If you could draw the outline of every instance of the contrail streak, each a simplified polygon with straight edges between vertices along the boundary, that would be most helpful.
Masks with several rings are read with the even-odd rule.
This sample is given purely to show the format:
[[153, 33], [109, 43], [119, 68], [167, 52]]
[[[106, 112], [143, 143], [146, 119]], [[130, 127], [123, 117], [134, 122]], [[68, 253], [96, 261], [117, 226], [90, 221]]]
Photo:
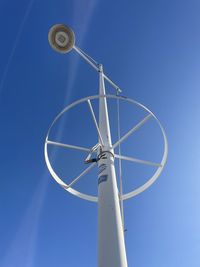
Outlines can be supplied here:
[[11, 63], [14, 55], [22, 33], [25, 25], [26, 21], [27, 20], [29, 15], [34, 2], [34, 0], [30, 0], [23, 18], [18, 31], [17, 34], [15, 41], [12, 48], [5, 67], [0, 83], [0, 94], [1, 94], [9, 69]]
[[43, 208], [44, 200], [46, 196], [46, 191], [48, 185], [48, 181], [47, 170], [41, 179], [33, 196], [30, 204], [23, 218], [20, 226], [12, 242], [10, 247], [9, 247], [4, 259], [0, 264], [3, 267], [9, 267], [13, 266], [18, 267], [34, 267], [35, 252], [37, 245], [37, 238], [39, 225], [39, 221], [41, 213]]
[[[87, 33], [90, 22], [98, 1], [90, 0], [86, 1], [80, 0], [74, 2], [74, 13], [75, 29], [77, 29], [77, 34], [79, 37], [79, 43], [80, 47], [82, 42]], [[68, 75], [69, 79], [67, 80], [66, 89], [66, 93], [64, 99], [65, 99], [64, 104], [67, 102], [67, 104], [71, 96], [74, 84], [76, 79], [78, 66], [79, 64], [79, 57], [77, 56], [78, 57], [73, 57], [73, 60], [71, 57], [70, 68], [69, 70], [68, 68]], [[57, 136], [58, 139], [61, 138], [63, 131], [64, 123], [62, 120], [61, 122], [58, 129]]]
[[[13, 266], [18, 267], [35, 267], [34, 261], [36, 252], [38, 232], [41, 214], [48, 185], [48, 179], [49, 175], [46, 170], [40, 181], [26, 213], [19, 228], [15, 237], [11, 244], [10, 248], [5, 256], [4, 260], [0, 263], [2, 267], [9, 267]], [[83, 40], [87, 32], [88, 26], [93, 12], [97, 2], [98, 1], [90, 0], [87, 1], [87, 6], [85, 5], [86, 1], [78, 0], [80, 1], [75, 1], [74, 12], [74, 19], [77, 24], [77, 29], [79, 29], [79, 35], [80, 45]], [[0, 94], [2, 90], [7, 76], [8, 71], [21, 36], [24, 26], [29, 15], [33, 4], [34, 0], [31, 0], [28, 6], [21, 24], [18, 32], [2, 77], [0, 84]], [[70, 68], [69, 78], [66, 86], [65, 103], [70, 99], [77, 72], [79, 61], [78, 57], [75, 57], [71, 63]], [[61, 124], [57, 133], [57, 137], [61, 136], [63, 132], [63, 124]], [[52, 156], [52, 160], [56, 159], [57, 150], [55, 150]], [[81, 17], [79, 11], [81, 10]]]

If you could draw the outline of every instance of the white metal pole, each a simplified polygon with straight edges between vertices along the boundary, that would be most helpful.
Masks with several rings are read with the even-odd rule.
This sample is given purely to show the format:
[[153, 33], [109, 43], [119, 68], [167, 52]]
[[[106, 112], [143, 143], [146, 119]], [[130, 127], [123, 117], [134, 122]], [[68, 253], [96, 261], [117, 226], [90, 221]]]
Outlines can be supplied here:
[[[107, 102], [106, 98], [102, 97], [99, 101], [99, 127], [103, 141], [104, 147], [99, 150], [98, 161], [99, 172], [98, 179], [98, 267], [127, 267], [127, 262], [124, 238], [124, 231], [122, 223], [122, 219], [120, 209], [119, 192], [118, 192], [115, 169], [114, 162], [114, 152], [112, 146], [108, 113], [107, 106]], [[99, 89], [99, 95], [105, 95], [105, 90], [103, 70], [102, 66], [100, 66], [99, 71], [100, 80]]]

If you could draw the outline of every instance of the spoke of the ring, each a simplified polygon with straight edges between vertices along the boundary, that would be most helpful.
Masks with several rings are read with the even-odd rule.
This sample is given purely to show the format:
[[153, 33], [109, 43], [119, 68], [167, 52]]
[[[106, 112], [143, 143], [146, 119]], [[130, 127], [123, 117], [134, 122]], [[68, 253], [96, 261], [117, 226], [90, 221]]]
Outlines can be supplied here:
[[148, 115], [136, 125], [132, 128], [119, 140], [113, 145], [113, 149], [117, 147], [117, 146], [128, 138], [132, 133], [136, 131], [152, 117], [152, 115], [150, 114]]
[[92, 115], [96, 128], [98, 133], [99, 139], [100, 142], [102, 146], [104, 146], [102, 137], [100, 132], [96, 118], [94, 112], [92, 105], [90, 100], [88, 99], [87, 101]]
[[66, 148], [78, 150], [89, 152], [90, 152], [90, 149], [83, 147], [72, 145], [62, 143], [58, 142], [54, 142], [54, 141], [47, 140], [47, 142], [46, 140], [47, 144], [53, 145]]
[[149, 161], [147, 161], [131, 157], [124, 156], [115, 154], [115, 157], [119, 159], [130, 161], [136, 163], [147, 165], [159, 167], [163, 167], [162, 166], [161, 164]]
[[93, 163], [79, 175], [69, 184], [65, 187], [68, 188], [70, 187], [75, 183], [83, 176], [89, 172], [96, 164], [97, 163]]

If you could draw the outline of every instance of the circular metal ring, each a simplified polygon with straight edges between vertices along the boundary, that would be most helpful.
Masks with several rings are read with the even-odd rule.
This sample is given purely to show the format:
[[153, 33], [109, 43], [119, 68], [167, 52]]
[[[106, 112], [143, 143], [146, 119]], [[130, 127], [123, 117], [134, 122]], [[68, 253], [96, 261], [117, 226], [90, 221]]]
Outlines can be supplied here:
[[121, 196], [122, 200], [126, 200], [135, 196], [143, 192], [144, 191], [154, 183], [161, 173], [165, 164], [167, 160], [168, 150], [168, 144], [166, 135], [164, 129], [161, 124], [159, 120], [157, 118], [150, 110], [140, 103], [132, 99], [119, 96], [111, 95], [93, 95], [95, 96], [91, 96], [83, 98], [74, 102], [62, 110], [56, 117], [52, 123], [47, 133], [44, 149], [45, 160], [48, 168], [52, 176], [58, 183], [61, 186], [66, 190], [72, 194], [83, 199], [88, 200], [93, 202], [97, 202], [98, 201], [98, 197], [82, 193], [70, 187], [65, 183], [62, 180], [56, 173], [53, 169], [50, 162], [48, 154], [48, 148], [47, 150], [48, 143], [47, 143], [50, 132], [52, 128], [59, 118], [66, 112], [72, 108], [79, 104], [87, 101], [90, 100], [98, 99], [104, 97], [112, 99], [118, 99], [124, 101], [126, 101], [138, 106], [149, 113], [155, 119], [161, 130], [164, 142], [164, 150], [162, 158], [160, 165], [152, 177], [149, 178], [148, 181], [134, 190]]

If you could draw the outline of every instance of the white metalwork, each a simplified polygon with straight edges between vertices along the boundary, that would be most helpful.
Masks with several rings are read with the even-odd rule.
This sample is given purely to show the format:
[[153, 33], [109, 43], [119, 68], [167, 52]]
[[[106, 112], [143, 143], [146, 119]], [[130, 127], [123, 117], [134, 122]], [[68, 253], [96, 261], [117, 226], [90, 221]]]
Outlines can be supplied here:
[[103, 139], [101, 135], [101, 133], [99, 129], [99, 127], [96, 119], [92, 105], [90, 100], [88, 99], [87, 101], [92, 115], [95, 125], [95, 126], [97, 130], [100, 142], [100, 143], [102, 146], [103, 148], [104, 146], [104, 144]]
[[71, 145], [67, 144], [59, 143], [61, 142], [56, 142], [48, 140], [46, 141], [47, 143], [48, 144], [62, 147], [67, 148], [75, 149], [83, 151], [90, 152], [90, 149], [78, 146]]
[[128, 138], [131, 134], [137, 130], [150, 119], [152, 115], [150, 114], [148, 115], [135, 126], [131, 129], [119, 140], [113, 145], [113, 148], [115, 148], [121, 143]]
[[[73, 49], [88, 63], [98, 72], [99, 72], [99, 65], [95, 63], [94, 64], [94, 59], [92, 62], [90, 58], [92, 57], [89, 56], [81, 50], [81, 49], [74, 45]], [[105, 78], [105, 80], [109, 82], [113, 88], [117, 90], [117, 91], [121, 93], [122, 91], [119, 86], [114, 83], [108, 76], [103, 73], [102, 76], [103, 74], [103, 78]]]
[[[122, 170], [122, 160], [123, 159], [119, 158], [119, 195], [120, 205], [121, 213], [123, 228], [125, 229], [124, 216], [124, 212], [123, 197], [122, 199], [123, 193], [123, 187]], [[117, 99], [117, 132], [118, 140], [122, 139], [121, 138], [121, 133], [120, 116], [120, 106], [119, 99]], [[118, 151], [120, 157], [121, 155], [121, 143], [119, 143], [118, 147]], [[117, 90], [117, 95], [118, 97], [119, 93]]]
[[[59, 113], [54, 120], [49, 129], [46, 138], [44, 150], [45, 158], [47, 166], [52, 176], [58, 183], [62, 187], [69, 192], [83, 199], [95, 202], [98, 202], [98, 267], [128, 267], [127, 262], [124, 238], [123, 211], [123, 201], [137, 195], [145, 190], [154, 183], [162, 171], [167, 160], [168, 148], [167, 140], [165, 132], [161, 124], [154, 114], [147, 108], [138, 102], [131, 99], [119, 96], [118, 93], [122, 91], [113, 81], [104, 74], [102, 65], [100, 65], [83, 51], [75, 45], [75, 39], [73, 31], [68, 27], [62, 24], [57, 24], [50, 29], [49, 36], [49, 42], [53, 49], [61, 53], [68, 53], [72, 48], [88, 63], [99, 73], [99, 95], [91, 96], [78, 100], [68, 106]], [[60, 117], [71, 109], [83, 103], [87, 104], [97, 132], [99, 142], [90, 148], [78, 146], [74, 144], [67, 144], [49, 140], [50, 133], [53, 127], [57, 122]], [[152, 118], [155, 120], [160, 128], [164, 142], [164, 151], [160, 163], [148, 161], [128, 156], [121, 155], [121, 144], [127, 140], [132, 134], [140, 129], [140, 128]], [[86, 156], [85, 163], [91, 164], [76, 177], [74, 177], [68, 185], [57, 174], [54, 170], [49, 160], [48, 149], [48, 145], [60, 147], [67, 149], [72, 149], [85, 152]], [[117, 101], [118, 110], [117, 114], [119, 123], [119, 102], [122, 101], [135, 105], [144, 110], [147, 114], [144, 118], [135, 125], [125, 134], [121, 137], [120, 130], [120, 125], [118, 122], [118, 141], [114, 144], [112, 144], [107, 103], [107, 99], [113, 99]], [[140, 164], [152, 166], [157, 168], [154, 174], [141, 186], [123, 195], [122, 186], [122, 179], [121, 160], [129, 161], [135, 164]], [[95, 167], [98, 167], [99, 171], [98, 180], [98, 196], [89, 195], [75, 190], [72, 186], [80, 179]], [[114, 161], [117, 157], [120, 162], [119, 166], [120, 170], [120, 193], [117, 184]], [[104, 80], [107, 80], [117, 92], [117, 95], [106, 95]], [[99, 100], [99, 123], [97, 121], [92, 104], [94, 100]], [[114, 152], [118, 147], [118, 154]], [[92, 158], [95, 153], [96, 157]]]
[[[70, 187], [62, 181], [62, 180], [56, 173], [53, 169], [49, 160], [47, 146], [52, 145], [60, 146], [72, 149], [78, 149], [86, 152], [90, 152], [93, 148], [85, 148], [73, 145], [65, 144], [60, 143], [49, 140], [49, 135], [51, 130], [61, 116], [68, 111], [78, 105], [84, 102], [88, 105], [88, 100], [92, 101], [92, 100], [104, 98], [111, 99], [118, 99], [121, 101], [130, 103], [139, 107], [146, 111], [148, 115], [134, 126], [113, 145], [112, 148], [115, 149], [120, 143], [125, 142], [126, 139], [143, 125], [151, 118], [155, 119], [161, 131], [163, 137], [164, 145], [164, 149], [161, 161], [160, 163], [155, 163], [131, 157], [121, 156], [124, 158], [121, 160], [127, 160], [132, 161], [136, 163], [141, 163], [158, 167], [154, 174], [149, 179], [147, 182], [138, 188], [123, 195], [121, 199], [125, 200], [135, 196], [139, 194], [145, 190], [154, 183], [161, 173], [165, 165], [167, 159], [168, 149], [168, 145], [166, 135], [164, 130], [161, 124], [155, 115], [147, 108], [143, 105], [136, 101], [132, 99], [114, 95], [98, 95], [94, 96], [90, 96], [76, 101], [65, 108], [57, 115], [50, 127], [47, 134], [45, 145], [45, 159], [50, 172], [53, 178], [63, 187], [68, 191], [76, 196], [80, 197], [86, 200], [97, 202], [99, 197], [82, 193]], [[117, 159], [118, 155], [115, 156]]]
[[154, 166], [158, 167], [162, 167], [162, 166], [161, 164], [152, 162], [139, 159], [131, 157], [121, 155], [115, 154], [114, 155], [115, 157], [119, 159], [130, 161], [136, 163], [138, 163], [146, 165]]

